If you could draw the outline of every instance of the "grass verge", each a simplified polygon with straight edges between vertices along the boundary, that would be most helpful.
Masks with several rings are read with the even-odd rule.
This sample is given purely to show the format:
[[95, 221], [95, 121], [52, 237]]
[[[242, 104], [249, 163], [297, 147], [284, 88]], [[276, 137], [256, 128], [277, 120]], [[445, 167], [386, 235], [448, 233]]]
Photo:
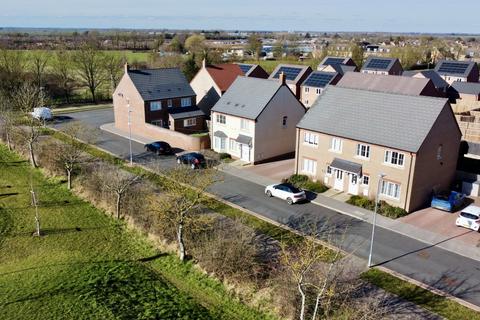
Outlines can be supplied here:
[[460, 304], [455, 301], [443, 296], [438, 295], [430, 291], [398, 278], [390, 274], [377, 269], [370, 269], [362, 274], [362, 278], [375, 285], [387, 291], [439, 315], [448, 319], [457, 320], [469, 320], [480, 319], [480, 314], [473, 310]]

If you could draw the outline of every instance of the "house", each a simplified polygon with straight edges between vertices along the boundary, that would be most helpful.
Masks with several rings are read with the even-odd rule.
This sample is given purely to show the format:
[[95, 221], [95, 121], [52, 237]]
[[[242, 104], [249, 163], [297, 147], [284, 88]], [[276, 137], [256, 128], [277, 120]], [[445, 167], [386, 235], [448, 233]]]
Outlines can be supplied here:
[[215, 105], [212, 109], [211, 133], [213, 150], [220, 153], [227, 153], [246, 162], [256, 164], [285, 156], [292, 155], [295, 149], [295, 126], [305, 113], [305, 107], [299, 102], [286, 84], [285, 75], [281, 74], [279, 79], [273, 80], [243, 77], [238, 77], [228, 90]]
[[354, 72], [348, 72], [338, 81], [337, 86], [347, 88], [367, 90], [389, 93], [393, 93], [409, 95], [418, 95], [438, 97], [443, 95], [439, 92], [438, 92], [431, 80], [427, 78], [419, 78], [399, 76], [360, 73]]
[[327, 86], [331, 84], [333, 85], [337, 83], [341, 77], [340, 73], [335, 72], [313, 71], [308, 77], [301, 85], [301, 97], [300, 101], [308, 108], [314, 103], [317, 98], [323, 91]]
[[298, 99], [302, 98], [300, 93], [301, 89], [300, 86], [306, 79], [310, 74], [312, 70], [309, 66], [297, 65], [279, 64], [270, 75], [269, 79], [274, 79], [278, 80], [280, 76], [283, 72], [286, 78], [286, 83], [290, 89]]
[[264, 78], [268, 78], [268, 74], [259, 65], [243, 64], [229, 63], [213, 65], [207, 65], [204, 59], [202, 67], [190, 82], [190, 84], [196, 94], [199, 108], [210, 118], [210, 110], [235, 80], [238, 76], [242, 76]]
[[445, 95], [449, 86], [449, 84], [434, 70], [430, 69], [428, 70], [414, 70], [404, 71], [402, 75], [403, 76], [418, 78], [426, 78], [431, 79], [433, 83], [438, 92], [444, 93]]
[[456, 81], [465, 82], [479, 82], [479, 69], [477, 65], [474, 61], [464, 61], [446, 60], [442, 60], [437, 63], [434, 70], [446, 81], [450, 84]]
[[120, 129], [129, 130], [129, 112], [132, 132], [140, 134], [145, 124], [156, 126], [184, 133], [195, 133], [206, 129], [205, 115], [196, 105], [196, 95], [179, 68], [170, 68], [131, 70], [126, 63], [124, 74], [113, 94], [113, 100], [115, 119], [115, 126]]
[[[305, 174], [337, 190], [354, 195], [363, 195], [373, 199], [379, 187], [380, 199], [410, 212], [428, 205], [433, 191], [449, 188], [454, 179], [461, 137], [461, 133], [447, 99], [421, 96], [405, 95], [329, 86], [308, 111], [297, 126], [297, 138], [295, 168], [296, 173]], [[380, 174], [386, 175], [380, 180]]]
[[373, 74], [394, 75], [401, 75], [403, 71], [400, 61], [396, 58], [387, 58], [385, 57], [369, 56], [365, 62], [360, 72], [365, 73]]
[[455, 102], [459, 99], [465, 101], [480, 101], [480, 82], [464, 82], [456, 81], [451, 84], [447, 92], [450, 101]]
[[335, 72], [343, 76], [347, 72], [352, 72], [357, 71], [357, 67], [354, 61], [349, 57], [340, 57], [326, 56], [320, 63], [317, 68], [318, 71], [331, 72]]

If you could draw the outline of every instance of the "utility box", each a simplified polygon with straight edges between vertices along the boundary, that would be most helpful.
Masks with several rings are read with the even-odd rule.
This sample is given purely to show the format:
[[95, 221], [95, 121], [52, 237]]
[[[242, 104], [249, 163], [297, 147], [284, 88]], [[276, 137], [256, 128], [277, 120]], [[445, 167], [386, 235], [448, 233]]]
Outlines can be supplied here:
[[480, 181], [468, 182], [470, 181], [464, 181], [462, 184], [462, 193], [466, 194], [468, 196], [480, 197]]

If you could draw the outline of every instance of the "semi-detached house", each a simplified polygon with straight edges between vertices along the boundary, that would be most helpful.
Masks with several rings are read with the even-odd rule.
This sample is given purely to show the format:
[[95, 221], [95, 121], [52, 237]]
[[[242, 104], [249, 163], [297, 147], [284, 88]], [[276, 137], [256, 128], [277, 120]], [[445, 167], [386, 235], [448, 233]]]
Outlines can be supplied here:
[[[337, 190], [354, 195], [363, 195], [374, 199], [378, 187], [380, 191], [380, 199], [409, 212], [416, 210], [428, 204], [433, 191], [450, 188], [455, 174], [461, 135], [453, 113], [447, 99], [379, 92], [329, 86], [308, 111], [297, 126], [297, 137], [295, 173], [305, 174]], [[383, 179], [378, 178], [380, 174], [386, 174]]]

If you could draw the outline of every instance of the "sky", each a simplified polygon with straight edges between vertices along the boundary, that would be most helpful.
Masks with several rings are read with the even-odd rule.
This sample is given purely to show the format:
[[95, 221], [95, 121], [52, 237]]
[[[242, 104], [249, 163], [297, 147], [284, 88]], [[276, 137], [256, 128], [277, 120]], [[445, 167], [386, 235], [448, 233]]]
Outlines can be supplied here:
[[480, 0], [465, 0], [461, 1], [443, 0], [332, 0], [243, 0], [239, 1], [217, 0], [0, 0], [0, 27], [67, 28], [99, 28], [186, 29], [257, 30], [284, 31], [358, 31], [383, 32], [457, 33], [480, 34]]

